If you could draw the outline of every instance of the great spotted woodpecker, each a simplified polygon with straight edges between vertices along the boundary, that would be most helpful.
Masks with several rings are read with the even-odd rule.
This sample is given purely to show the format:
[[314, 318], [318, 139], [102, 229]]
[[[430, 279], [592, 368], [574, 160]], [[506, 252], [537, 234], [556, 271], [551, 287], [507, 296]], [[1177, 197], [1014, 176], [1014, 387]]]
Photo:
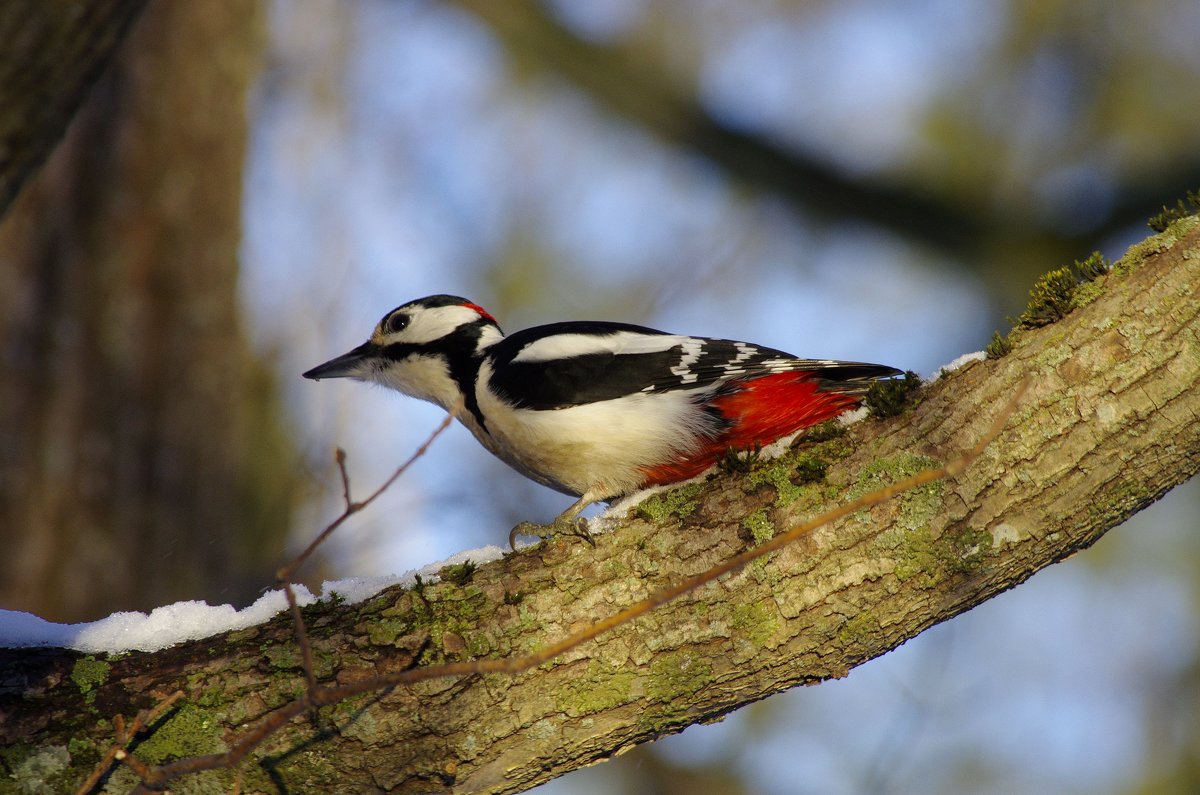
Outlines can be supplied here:
[[746, 342], [675, 335], [630, 324], [590, 321], [552, 323], [504, 336], [493, 316], [477, 304], [458, 296], [436, 295], [411, 301], [385, 314], [364, 344], [302, 374], [309, 379], [344, 377], [377, 383], [438, 405], [454, 414], [487, 449], [531, 480], [579, 498], [550, 525], [519, 524], [510, 536], [579, 530], [578, 514], [590, 503], [617, 497], [645, 487], [683, 480], [700, 474], [730, 450], [751, 448], [834, 417], [858, 405], [872, 381], [901, 373], [885, 365], [801, 358]]

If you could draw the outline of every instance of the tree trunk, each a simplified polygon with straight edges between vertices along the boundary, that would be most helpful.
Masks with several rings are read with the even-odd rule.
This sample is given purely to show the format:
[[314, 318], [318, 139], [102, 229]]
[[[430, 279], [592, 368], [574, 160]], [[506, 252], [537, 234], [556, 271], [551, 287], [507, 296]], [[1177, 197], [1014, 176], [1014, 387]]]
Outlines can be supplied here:
[[237, 287], [242, 180], [247, 138], [247, 94], [259, 68], [264, 40], [261, 10], [256, 3], [163, 3], [150, 5], [51, 160], [14, 205], [0, 229], [0, 529], [0, 604], [60, 620], [77, 620], [189, 598], [248, 601], [271, 572], [286, 530], [288, 491], [294, 476], [279, 427], [270, 374], [250, 350], [241, 328]]
[[[1033, 383], [1002, 433], [963, 475], [915, 490], [814, 532], [807, 539], [523, 674], [435, 680], [325, 709], [317, 723], [296, 719], [241, 765], [241, 788], [274, 792], [513, 792], [788, 688], [836, 677], [1072, 555], [1200, 468], [1200, 294], [1200, 220], [1193, 216], [1133, 249], [1111, 273], [1077, 292], [1078, 307], [1056, 324], [1016, 334], [1014, 350], [1002, 359], [981, 362], [932, 383], [900, 417], [858, 423], [843, 436], [802, 442], [787, 456], [651, 498], [592, 547], [575, 540], [556, 540], [423, 588], [390, 590], [360, 605], [322, 603], [306, 610], [321, 682], [347, 682], [402, 667], [472, 657], [510, 657], [547, 644], [682, 578], [709, 568], [777, 530], [922, 468], [954, 458], [975, 444], [1022, 379]], [[290, 624], [280, 616], [266, 625], [153, 653], [98, 660], [59, 650], [11, 650], [1, 656], [0, 744], [22, 744], [3, 757], [10, 770], [63, 788], [78, 784], [112, 741], [114, 715], [129, 716], [178, 688], [186, 696], [132, 752], [148, 763], [224, 749], [254, 720], [303, 691]], [[189, 780], [228, 792], [235, 773], [217, 770]], [[123, 766], [110, 778], [111, 791], [125, 791], [137, 781]], [[797, 474], [825, 467], [825, 478], [806, 483]]]
[[27, 178], [40, 165], [57, 142], [99, 74], [108, 64], [131, 24], [145, 5], [145, 0], [96, 0], [68, 3], [39, 0], [8, 0], [0, 5], [0, 123], [0, 218]]

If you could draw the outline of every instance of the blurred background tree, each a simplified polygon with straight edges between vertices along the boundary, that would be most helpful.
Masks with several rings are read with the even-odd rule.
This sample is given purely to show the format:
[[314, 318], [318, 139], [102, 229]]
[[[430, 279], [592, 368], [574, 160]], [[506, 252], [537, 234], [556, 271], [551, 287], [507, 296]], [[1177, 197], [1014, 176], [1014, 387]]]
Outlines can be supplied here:
[[191, 598], [247, 602], [269, 581], [282, 549], [297, 475], [278, 407], [274, 373], [247, 344], [236, 294], [248, 117], [245, 99], [263, 58], [264, 14], [256, 4], [153, 4], [140, 19], [117, 60], [95, 86], [66, 136], [0, 225], [0, 319], [4, 332], [0, 371], [0, 514], [5, 553], [0, 559], [0, 604], [60, 620], [79, 620]]
[[[566, 318], [611, 318], [692, 333], [748, 339], [799, 354], [882, 361], [927, 373], [1007, 327], [1036, 275], [1099, 250], [1113, 258], [1147, 233], [1144, 219], [1200, 183], [1200, 5], [1188, 0], [909, 0], [751, 0], [747, 2], [400, 0], [280, 0], [266, 4], [266, 67], [247, 97], [257, 45], [248, 2], [219, 13], [207, 4], [151, 4], [122, 63], [161, 58], [128, 73], [147, 112], [169, 102], [156, 147], [133, 145], [149, 132], [109, 104], [92, 123], [113, 128], [63, 145], [77, 176], [54, 193], [69, 208], [96, 202], [93, 219], [41, 233], [56, 253], [11, 266], [29, 226], [54, 218], [31, 187], [3, 224], [5, 490], [4, 545], [72, 579], [50, 598], [87, 607], [152, 603], [107, 595], [176, 558], [187, 562], [170, 592], [213, 601], [244, 598], [246, 579], [199, 579], [201, 571], [235, 570], [247, 547], [275, 553], [265, 527], [282, 527], [293, 486], [284, 438], [308, 461], [301, 488], [325, 494], [302, 505], [293, 526], [302, 538], [339, 496], [329, 450], [345, 445], [356, 484], [377, 484], [440, 418], [435, 409], [351, 384], [302, 384], [296, 374], [360, 341], [391, 306], [427, 293], [458, 292], [489, 306], [506, 329]], [[1178, 793], [1200, 791], [1200, 514], [1194, 482], [1072, 561], [834, 682], [786, 695], [546, 786], [544, 792], [964, 793]], [[330, 565], [341, 574], [390, 574], [501, 538], [515, 520], [553, 516], [564, 500], [506, 471], [457, 428], [363, 520], [342, 530]], [[30, 587], [52, 581], [27, 562], [5, 571], [4, 607], [23, 607]], [[198, 17], [176, 36], [197, 45], [174, 56], [149, 17]], [[118, 456], [72, 432], [75, 422], [141, 444]], [[111, 138], [124, 158], [149, 157], [125, 183], [99, 143]], [[284, 414], [255, 359], [277, 359]], [[140, 550], [132, 569], [100, 540], [111, 537]], [[156, 509], [130, 515], [86, 506], [140, 504], [140, 494]], [[211, 423], [201, 438], [181, 437], [181, 416]], [[219, 36], [199, 21], [220, 13], [227, 22]], [[67, 528], [51, 542], [38, 540], [43, 524]]]

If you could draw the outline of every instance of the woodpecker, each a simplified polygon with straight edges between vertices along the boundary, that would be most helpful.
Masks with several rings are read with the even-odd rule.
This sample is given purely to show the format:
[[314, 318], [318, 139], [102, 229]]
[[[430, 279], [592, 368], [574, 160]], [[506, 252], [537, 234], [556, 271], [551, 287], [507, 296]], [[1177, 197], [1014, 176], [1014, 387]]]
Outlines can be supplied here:
[[344, 377], [378, 384], [438, 405], [454, 415], [487, 450], [533, 481], [579, 498], [548, 526], [521, 522], [509, 537], [587, 531], [579, 513], [591, 503], [610, 500], [643, 488], [698, 476], [729, 451], [763, 445], [857, 407], [872, 382], [902, 372], [886, 365], [802, 358], [747, 342], [677, 335], [626, 323], [575, 320], [533, 327], [505, 336], [489, 311], [462, 297], [436, 294], [405, 303], [384, 315], [365, 343], [302, 374], [311, 379]]

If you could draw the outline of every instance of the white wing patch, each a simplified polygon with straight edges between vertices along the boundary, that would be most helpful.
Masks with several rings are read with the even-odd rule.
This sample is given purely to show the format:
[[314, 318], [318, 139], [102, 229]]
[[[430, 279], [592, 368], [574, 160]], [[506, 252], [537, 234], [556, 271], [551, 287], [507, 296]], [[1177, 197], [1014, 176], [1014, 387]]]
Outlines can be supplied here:
[[762, 361], [761, 366], [773, 372], [779, 373], [791, 371], [796, 368], [797, 359], [785, 359], [775, 358]]
[[512, 362], [536, 362], [570, 358], [600, 353], [623, 354], [650, 353], [668, 350], [691, 338], [674, 335], [655, 335], [626, 331], [622, 331], [611, 334], [600, 335], [588, 334], [557, 334], [534, 341], [527, 345], [513, 358]]
[[730, 377], [741, 375], [746, 373], [746, 369], [744, 363], [750, 360], [757, 354], [758, 350], [755, 346], [741, 342], [735, 342], [736, 356], [729, 362], [723, 366], [725, 373]]
[[696, 338], [685, 338], [681, 344], [682, 354], [679, 364], [670, 368], [671, 373], [676, 376], [681, 384], [690, 384], [695, 382], [699, 375], [690, 368], [698, 361], [703, 352], [704, 346], [704, 340]]

